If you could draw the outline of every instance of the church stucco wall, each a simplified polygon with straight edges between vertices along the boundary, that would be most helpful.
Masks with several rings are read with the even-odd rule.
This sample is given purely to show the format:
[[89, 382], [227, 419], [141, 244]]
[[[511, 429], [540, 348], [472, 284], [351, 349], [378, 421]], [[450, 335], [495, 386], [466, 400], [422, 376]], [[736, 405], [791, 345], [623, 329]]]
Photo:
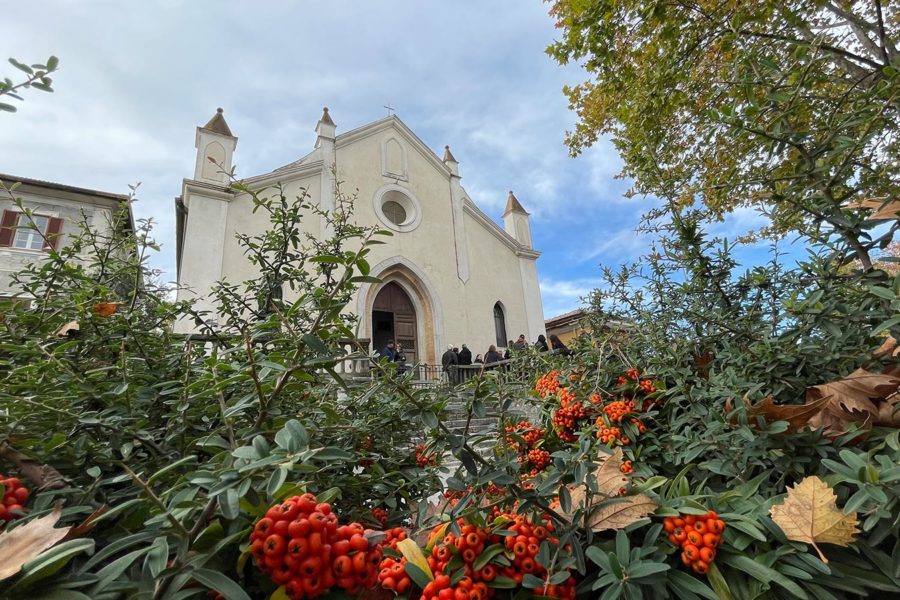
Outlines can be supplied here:
[[[513, 248], [515, 244], [504, 234], [463, 211], [458, 211], [454, 222], [451, 172], [428, 151], [423, 149], [398, 126], [379, 128], [370, 135], [353, 135], [344, 143], [338, 135], [333, 158], [326, 155], [335, 145], [323, 144], [316, 156], [324, 169], [336, 163], [336, 178], [344, 195], [355, 195], [354, 214], [356, 222], [362, 225], [386, 228], [379, 220], [375, 208], [375, 195], [386, 187], [408, 191], [418, 202], [421, 219], [413, 231], [397, 232], [371, 248], [368, 261], [372, 265], [384, 264], [386, 276], [401, 278], [408, 292], [418, 295], [413, 302], [429, 302], [429, 296], [437, 296], [440, 306], [428, 306], [419, 317], [420, 360], [437, 363], [447, 344], [460, 345], [465, 342], [474, 354], [484, 353], [489, 345], [496, 342], [493, 311], [494, 304], [500, 300], [506, 312], [507, 340], [524, 333], [533, 339], [535, 317], [527, 313], [525, 295], [538, 289], [536, 271], [522, 268], [522, 260]], [[258, 235], [269, 225], [262, 212], [254, 214], [248, 198], [238, 197], [228, 203], [221, 273], [234, 284], [258, 275], [235, 239], [235, 232]], [[302, 179], [290, 180], [291, 172], [285, 172], [283, 180], [288, 198], [294, 198], [304, 186], [317, 203], [321, 197], [323, 178], [320, 171], [310, 168]], [[370, 311], [378, 285], [362, 287], [347, 307], [348, 312]], [[465, 282], [459, 275], [457, 242], [460, 238], [465, 241], [469, 277]], [[318, 219], [312, 218], [304, 223], [305, 230], [316, 235], [320, 230]], [[198, 257], [185, 257], [189, 261], [210, 261], [212, 257], [206, 254]], [[360, 330], [361, 337], [371, 336], [365, 320]], [[465, 236], [454, 235], [454, 226], [465, 226]], [[285, 301], [292, 301], [294, 297], [286, 288]], [[403, 178], [392, 170], [404, 170]], [[535, 280], [523, 283], [523, 275]], [[396, 154], [385, 158], [385, 150]], [[278, 172], [271, 175], [278, 181]]]

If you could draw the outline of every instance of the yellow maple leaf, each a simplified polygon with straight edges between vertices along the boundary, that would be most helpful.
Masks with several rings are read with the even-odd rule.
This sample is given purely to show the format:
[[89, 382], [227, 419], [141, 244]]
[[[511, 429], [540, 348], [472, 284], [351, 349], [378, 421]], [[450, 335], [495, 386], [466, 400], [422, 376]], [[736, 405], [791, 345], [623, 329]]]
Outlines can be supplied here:
[[856, 514], [846, 515], [836, 507], [836, 495], [822, 479], [812, 476], [804, 479], [789, 489], [783, 502], [772, 506], [770, 513], [773, 520], [782, 530], [788, 539], [811, 544], [826, 565], [828, 561], [817, 545], [817, 542], [846, 546], [854, 540], [854, 535], [858, 533]]

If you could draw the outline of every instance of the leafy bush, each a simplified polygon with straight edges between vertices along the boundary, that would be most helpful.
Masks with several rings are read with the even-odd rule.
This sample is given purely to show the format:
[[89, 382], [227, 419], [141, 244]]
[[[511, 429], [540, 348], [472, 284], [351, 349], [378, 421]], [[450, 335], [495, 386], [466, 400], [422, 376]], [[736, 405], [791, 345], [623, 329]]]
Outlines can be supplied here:
[[[874, 356], [881, 329], [891, 331], [900, 279], [878, 272], [849, 273], [824, 253], [788, 269], [777, 260], [739, 275], [728, 246], [706, 239], [697, 220], [678, 218], [643, 265], [607, 275], [607, 285], [596, 293], [593, 334], [578, 341], [572, 355], [523, 352], [501, 369], [483, 373], [459, 390], [419, 389], [387, 363], [370, 362], [373, 378], [361, 384], [341, 379], [342, 362], [370, 359], [353, 350], [353, 317], [344, 311], [356, 283], [371, 281], [366, 255], [382, 233], [353, 225], [351, 199], [342, 199], [335, 213], [322, 215], [302, 197], [290, 201], [278, 187], [256, 194], [236, 184], [274, 224], [262, 235], [240, 239], [261, 277], [241, 283], [222, 282], [215, 291], [219, 315], [198, 314], [189, 303], [171, 302], [146, 268], [146, 252], [153, 248], [149, 223], [139, 223], [135, 234], [103, 236], [91, 231], [17, 277], [34, 304], [7, 311], [0, 327], [3, 432], [0, 459], [32, 488], [26, 515], [5, 525], [0, 544], [41, 527], [43, 536], [24, 545], [0, 590], [8, 598], [187, 598], [219, 593], [227, 599], [284, 598], [287, 592], [256, 567], [249, 535], [273, 505], [309, 491], [331, 506], [343, 524], [352, 521], [393, 532], [384, 552], [415, 584], [407, 594], [441, 597], [444, 589], [471, 598], [541, 595], [617, 598], [839, 598], [900, 592], [898, 430], [873, 424], [891, 422], [898, 380], [889, 374], [893, 360]], [[859, 368], [888, 372], [862, 392], [880, 414], [860, 423], [849, 417], [837, 431], [811, 420], [838, 392], [801, 407], [806, 388], [840, 380]], [[830, 510], [842, 527], [811, 538], [821, 555], [772, 513], [796, 509], [814, 486], [825, 508], [829, 485], [847, 515]], [[334, 240], [302, 238], [299, 224], [310, 215], [328, 218]], [[192, 319], [203, 331], [184, 337], [171, 332], [177, 319]], [[465, 426], [451, 429], [446, 414], [462, 410]], [[405, 528], [420, 545], [398, 543], [397, 527]], [[847, 539], [854, 512], [860, 514], [858, 539]], [[494, 414], [496, 426], [478, 429], [473, 422]], [[462, 541], [470, 532], [479, 539], [470, 553]], [[57, 518], [72, 530], [47, 532]], [[290, 302], [277, 292], [285, 284], [293, 287]], [[762, 401], [769, 395], [797, 410]], [[814, 518], [801, 506], [800, 522]]]

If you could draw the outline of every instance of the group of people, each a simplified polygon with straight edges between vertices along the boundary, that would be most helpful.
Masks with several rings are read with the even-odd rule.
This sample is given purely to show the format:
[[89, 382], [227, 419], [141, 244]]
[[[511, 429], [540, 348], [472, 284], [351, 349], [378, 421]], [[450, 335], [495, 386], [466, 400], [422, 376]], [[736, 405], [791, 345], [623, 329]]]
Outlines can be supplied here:
[[[442, 371], [453, 385], [462, 380], [457, 366], [469, 366], [475, 364], [483, 364], [488, 370], [496, 364], [511, 357], [512, 352], [523, 350], [529, 347], [524, 334], [520, 334], [516, 341], [509, 340], [505, 351], [502, 355], [494, 344], [490, 345], [484, 356], [478, 354], [473, 358], [471, 350], [463, 343], [460, 348], [450, 345], [442, 356]], [[402, 344], [391, 339], [380, 353], [380, 357], [396, 363], [398, 374], [402, 374], [408, 367]], [[557, 335], [550, 335], [549, 340], [543, 335], [539, 335], [536, 342], [532, 346], [540, 352], [547, 352], [569, 354], [569, 350]]]
[[[568, 354], [571, 352], [556, 334], [551, 334], [548, 341], [544, 335], [539, 335], [533, 347], [540, 352], [551, 352], [561, 354]], [[510, 348], [517, 350], [523, 350], [528, 347], [528, 343], [525, 338], [524, 334], [521, 334], [515, 342], [509, 340], [505, 358], [509, 358]]]
[[[460, 378], [457, 367], [478, 364], [483, 364], [488, 369], [503, 360], [509, 359], [513, 351], [524, 350], [529, 346], [524, 334], [520, 334], [516, 341], [509, 340], [504, 354], [500, 353], [495, 345], [490, 345], [483, 358], [479, 353], [473, 360], [471, 350], [463, 343], [461, 349], [450, 344], [442, 356], [442, 370], [452, 384], [459, 382]], [[542, 352], [551, 352], [569, 354], [569, 350], [557, 335], [550, 335], [549, 340], [543, 335], [539, 335], [533, 347]]]
[[388, 359], [391, 362], [397, 363], [397, 370], [398, 374], [402, 374], [406, 369], [407, 358], [404, 354], [402, 344], [398, 342], [395, 344], [394, 340], [391, 339], [387, 341], [386, 347], [380, 352], [380, 357]]

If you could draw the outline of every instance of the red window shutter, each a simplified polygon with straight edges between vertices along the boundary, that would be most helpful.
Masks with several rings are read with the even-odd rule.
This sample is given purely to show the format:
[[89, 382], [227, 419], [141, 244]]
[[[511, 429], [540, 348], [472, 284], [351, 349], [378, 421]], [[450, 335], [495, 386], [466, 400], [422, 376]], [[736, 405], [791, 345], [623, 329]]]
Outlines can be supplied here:
[[48, 224], [47, 230], [45, 233], [46, 239], [43, 250], [58, 249], [63, 223], [63, 219], [50, 217]]
[[15, 233], [14, 227], [16, 225], [19, 213], [15, 211], [4, 210], [0, 222], [0, 246], [5, 247], [13, 246], [12, 245]]

